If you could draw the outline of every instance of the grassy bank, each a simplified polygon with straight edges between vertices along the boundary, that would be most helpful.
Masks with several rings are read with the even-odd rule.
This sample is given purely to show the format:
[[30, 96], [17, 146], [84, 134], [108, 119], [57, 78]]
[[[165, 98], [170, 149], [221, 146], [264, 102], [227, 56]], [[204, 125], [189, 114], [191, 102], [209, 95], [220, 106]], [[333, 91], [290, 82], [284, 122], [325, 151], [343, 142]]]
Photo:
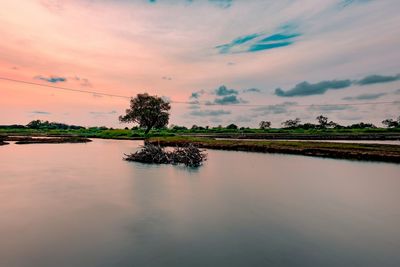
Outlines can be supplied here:
[[208, 138], [175, 136], [177, 137], [154, 137], [147, 140], [155, 144], [159, 144], [163, 146], [183, 146], [189, 143], [193, 143], [202, 148], [225, 150], [254, 152], [291, 154], [311, 156], [345, 159], [362, 160], [379, 161], [400, 163], [400, 146], [392, 145], [370, 144], [337, 143], [317, 142], [287, 141], [257, 141], [217, 140]]
[[43, 138], [25, 137], [17, 136], [13, 136], [11, 137], [5, 137], [4, 140], [7, 141], [15, 141], [17, 145], [18, 144], [51, 144], [72, 143], [84, 143], [91, 142], [91, 140], [86, 138], [71, 136], [73, 137], [57, 137]]
[[258, 129], [243, 129], [245, 130], [235, 129], [217, 128], [201, 130], [175, 130], [169, 129], [153, 130], [146, 136], [143, 129], [132, 130], [128, 129], [105, 129], [94, 127], [93, 128], [60, 130], [61, 129], [44, 129], [14, 128], [0, 129], [0, 136], [4, 135], [13, 136], [11, 135], [24, 136], [75, 136], [89, 138], [118, 139], [125, 139], [129, 140], [136, 139], [142, 139], [149, 137], [162, 137], [186, 135], [191, 136], [204, 136], [212, 138], [226, 138], [249, 139], [275, 139], [326, 140], [328, 139], [333, 140], [400, 140], [400, 129], [373, 128], [369, 129], [307, 129], [268, 129], [264, 130]]

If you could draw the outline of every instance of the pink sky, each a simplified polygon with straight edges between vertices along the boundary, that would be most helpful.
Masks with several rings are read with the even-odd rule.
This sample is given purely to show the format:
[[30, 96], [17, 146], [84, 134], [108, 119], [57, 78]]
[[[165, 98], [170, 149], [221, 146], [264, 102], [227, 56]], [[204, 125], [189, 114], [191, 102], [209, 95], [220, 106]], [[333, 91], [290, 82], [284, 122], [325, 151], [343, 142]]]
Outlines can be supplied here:
[[[389, 101], [400, 100], [398, 79], [366, 86], [353, 85], [347, 88], [306, 96], [281, 97], [273, 93], [279, 87], [286, 91], [303, 81], [313, 84], [317, 82], [349, 79], [358, 80], [370, 75], [395, 76], [400, 72], [400, 19], [398, 15], [400, 5], [398, 1], [301, 1], [221, 1], [217, 3], [205, 1], [160, 1], [152, 4], [147, 1], [25, 0], [22, 8], [20, 1], [4, 0], [0, 12], [0, 33], [3, 40], [0, 45], [0, 77], [78, 89], [130, 96], [143, 92], [165, 96], [175, 101], [193, 101], [190, 97], [193, 92], [202, 91], [200, 103], [211, 103], [218, 97], [214, 91], [222, 85], [237, 91], [238, 103], [250, 105], [273, 105], [262, 111], [249, 107], [230, 105], [195, 106], [173, 103], [170, 123], [190, 125], [215, 125], [233, 122], [243, 126], [256, 126], [260, 120], [271, 120], [276, 127], [284, 119], [298, 116], [304, 121], [312, 121], [319, 112], [346, 124], [362, 120], [377, 123], [385, 118], [399, 116], [399, 104], [364, 106], [345, 109], [335, 108], [320, 110], [290, 106], [286, 108], [284, 102], [295, 102], [299, 105]], [[83, 125], [101, 125], [121, 127], [117, 119], [128, 105], [127, 99], [72, 92], [0, 80], [0, 124], [25, 124], [34, 118]], [[281, 35], [294, 36], [290, 45], [259, 51], [252, 51], [251, 40], [240, 43], [237, 39], [256, 34], [258, 39]], [[51, 83], [37, 78], [63, 77], [65, 81]], [[215, 46], [232, 43], [232, 48], [224, 53]], [[248, 88], [257, 88], [259, 92], [245, 93]], [[280, 105], [285, 106], [284, 111], [279, 109]]]

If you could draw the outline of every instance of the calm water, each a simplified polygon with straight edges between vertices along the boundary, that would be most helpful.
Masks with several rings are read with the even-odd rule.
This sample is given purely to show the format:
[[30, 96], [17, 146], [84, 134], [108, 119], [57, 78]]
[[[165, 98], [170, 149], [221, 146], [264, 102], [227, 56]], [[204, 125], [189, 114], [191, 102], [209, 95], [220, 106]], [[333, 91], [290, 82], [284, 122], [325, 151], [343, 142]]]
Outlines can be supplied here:
[[209, 161], [197, 171], [174, 166], [154, 166], [122, 161], [122, 155], [136, 149], [139, 142], [96, 140], [87, 144], [64, 144], [10, 145], [0, 147], [0, 267], [60, 267], [163, 266], [186, 267], [263, 266], [400, 266], [400, 165], [314, 158], [297, 156], [218, 151], [208, 151]]

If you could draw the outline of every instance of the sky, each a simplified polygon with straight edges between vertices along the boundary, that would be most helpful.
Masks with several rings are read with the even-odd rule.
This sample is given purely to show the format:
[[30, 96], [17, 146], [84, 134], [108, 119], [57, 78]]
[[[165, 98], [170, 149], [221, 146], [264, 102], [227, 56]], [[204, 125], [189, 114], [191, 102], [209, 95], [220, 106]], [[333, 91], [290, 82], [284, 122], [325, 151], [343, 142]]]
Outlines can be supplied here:
[[[233, 123], [245, 127], [256, 127], [261, 120], [271, 121], [273, 127], [279, 127], [282, 121], [298, 117], [304, 122], [315, 122], [315, 117], [322, 114], [332, 120], [346, 125], [364, 121], [381, 126], [380, 122], [387, 118], [397, 118], [400, 113], [400, 1], [394, 0], [214, 0], [3, 0], [0, 17], [0, 124], [27, 124], [30, 120], [39, 119], [86, 126], [130, 127], [117, 121], [129, 105], [129, 98], [143, 92], [163, 97], [172, 102], [170, 124], [190, 126], [194, 124], [214, 126]], [[63, 90], [57, 87], [68, 88], [76, 91]], [[14, 82], [6, 79], [28, 82]], [[34, 84], [54, 86], [46, 87]]]

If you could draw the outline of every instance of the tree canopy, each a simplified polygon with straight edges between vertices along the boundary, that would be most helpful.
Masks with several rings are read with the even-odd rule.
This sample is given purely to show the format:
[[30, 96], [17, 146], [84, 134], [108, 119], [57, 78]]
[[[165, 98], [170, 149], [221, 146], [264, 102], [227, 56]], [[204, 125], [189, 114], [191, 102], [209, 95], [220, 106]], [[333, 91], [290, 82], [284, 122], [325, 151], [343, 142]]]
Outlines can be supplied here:
[[169, 111], [171, 108], [170, 104], [162, 98], [157, 96], [151, 96], [146, 93], [142, 94], [138, 94], [135, 98], [131, 98], [130, 103], [130, 108], [126, 110], [126, 114], [119, 117], [119, 121], [126, 123], [130, 122], [139, 124], [139, 126], [145, 128], [145, 135], [153, 128], [162, 128], [168, 125], [169, 117]]

